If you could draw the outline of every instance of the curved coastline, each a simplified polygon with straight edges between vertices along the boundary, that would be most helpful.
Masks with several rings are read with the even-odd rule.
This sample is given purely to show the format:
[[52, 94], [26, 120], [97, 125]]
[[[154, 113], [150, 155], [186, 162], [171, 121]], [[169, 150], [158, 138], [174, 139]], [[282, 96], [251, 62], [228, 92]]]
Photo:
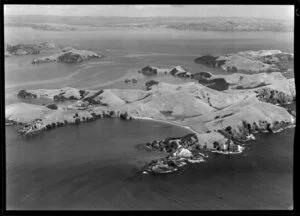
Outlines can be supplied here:
[[161, 120], [148, 117], [142, 117], [132, 116], [133, 119], [142, 120], [147, 120], [157, 122], [173, 125], [186, 129], [192, 132], [192, 133], [199, 134], [199, 132], [194, 130], [190, 127], [186, 126], [184, 126], [180, 124], [165, 120]]

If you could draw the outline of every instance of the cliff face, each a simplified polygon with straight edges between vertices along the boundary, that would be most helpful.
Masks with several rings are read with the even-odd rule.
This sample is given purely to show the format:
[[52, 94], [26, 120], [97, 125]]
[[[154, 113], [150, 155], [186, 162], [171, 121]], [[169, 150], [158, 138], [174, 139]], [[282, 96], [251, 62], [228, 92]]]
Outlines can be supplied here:
[[222, 56], [202, 56], [193, 60], [197, 63], [206, 65], [212, 67], [217, 67], [221, 68], [226, 71], [232, 72], [243, 71], [247, 72], [252, 73], [264, 72], [287, 71], [288, 69], [289, 62], [293, 61], [294, 57], [291, 53], [282, 52], [279, 50], [260, 50], [258, 51], [248, 51], [229, 54]]

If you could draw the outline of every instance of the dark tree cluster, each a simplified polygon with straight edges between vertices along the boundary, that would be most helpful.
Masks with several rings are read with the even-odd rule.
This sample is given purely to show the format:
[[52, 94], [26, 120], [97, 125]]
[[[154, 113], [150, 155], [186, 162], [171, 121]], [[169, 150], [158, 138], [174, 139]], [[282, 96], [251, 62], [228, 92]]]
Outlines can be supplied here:
[[148, 91], [149, 90], [151, 89], [151, 86], [156, 85], [160, 84], [158, 83], [160, 82], [153, 80], [151, 80], [147, 82], [146, 81], [145, 85]]
[[208, 72], [199, 72], [192, 74], [192, 78], [196, 80], [206, 80], [211, 78], [213, 76]]
[[58, 109], [57, 105], [55, 104], [50, 104], [46, 106], [48, 107], [47, 108], [54, 110]]
[[81, 55], [80, 55], [76, 53], [71, 52], [67, 52], [57, 57], [58, 61], [62, 62], [71, 63], [80, 62], [84, 60]]
[[291, 102], [294, 101], [294, 98], [292, 98], [284, 93], [277, 90], [275, 90], [267, 88], [263, 88], [255, 91], [256, 95], [257, 93], [257, 98], [261, 101], [269, 103], [283, 105]]
[[157, 69], [153, 68], [152, 67], [148, 65], [149, 66], [147, 66], [143, 68], [142, 67], [141, 73], [144, 73], [142, 74], [150, 76], [153, 75], [157, 75]]
[[37, 95], [30, 93], [25, 90], [20, 90], [17, 95], [18, 97], [23, 98], [27, 98], [32, 99], [37, 98]]
[[221, 65], [225, 64], [226, 60], [216, 60], [220, 57], [218, 56], [215, 57], [210, 55], [207, 55], [199, 57], [194, 60], [197, 63], [207, 65], [207, 66], [218, 67], [223, 66]]

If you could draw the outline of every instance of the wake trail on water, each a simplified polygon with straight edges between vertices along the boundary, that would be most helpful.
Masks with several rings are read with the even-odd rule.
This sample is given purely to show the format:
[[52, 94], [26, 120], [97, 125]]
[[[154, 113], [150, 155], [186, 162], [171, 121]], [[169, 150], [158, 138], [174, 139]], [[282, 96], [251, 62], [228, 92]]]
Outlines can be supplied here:
[[119, 53], [123, 53], [125, 55], [122, 57], [131, 58], [138, 58], [150, 56], [161, 56], [159, 55], [168, 56], [191, 56], [193, 57], [196, 56], [190, 53], [182, 53], [178, 54], [174, 53], [165, 53], [149, 52], [131, 51], [123, 51], [111, 49], [104, 49], [109, 52]]
[[94, 89], [99, 87], [103, 87], [106, 86], [111, 85], [117, 82], [124, 81], [124, 80], [126, 77], [134, 72], [134, 69], [130, 69], [126, 71], [128, 72], [119, 78], [114, 80], [113, 80], [102, 83], [97, 84], [93, 85], [90, 85], [85, 88], [91, 89]]

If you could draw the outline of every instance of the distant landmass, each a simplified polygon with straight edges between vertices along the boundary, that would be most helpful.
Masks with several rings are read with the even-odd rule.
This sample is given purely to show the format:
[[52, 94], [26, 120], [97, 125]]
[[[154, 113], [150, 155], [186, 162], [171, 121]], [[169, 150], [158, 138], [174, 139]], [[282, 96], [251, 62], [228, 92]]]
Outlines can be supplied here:
[[89, 31], [98, 30], [102, 28], [155, 28], [160, 27], [170, 29], [185, 31], [270, 31], [274, 32], [283, 31], [294, 31], [294, 24], [291, 20], [251, 18], [233, 17], [196, 17], [198, 18], [160, 17], [137, 18], [129, 17], [67, 17], [53, 16], [31, 15], [12, 15], [10, 16], [5, 16], [4, 22], [5, 26], [28, 27], [39, 30], [58, 31]]

